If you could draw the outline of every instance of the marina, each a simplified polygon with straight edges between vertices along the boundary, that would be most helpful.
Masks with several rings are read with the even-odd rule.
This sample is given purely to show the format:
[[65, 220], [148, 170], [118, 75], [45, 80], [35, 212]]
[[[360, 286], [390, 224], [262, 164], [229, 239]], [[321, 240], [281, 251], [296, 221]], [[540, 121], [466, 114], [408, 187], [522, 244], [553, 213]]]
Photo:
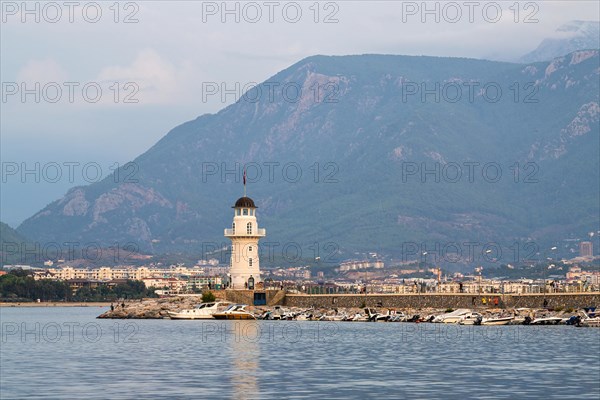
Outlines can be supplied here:
[[129, 302], [105, 311], [96, 318], [103, 319], [146, 319], [229, 320], [251, 319], [275, 321], [318, 321], [343, 322], [429, 323], [450, 324], [479, 326], [524, 325], [566, 325], [582, 327], [593, 327], [600, 326], [600, 313], [595, 307], [573, 308], [566, 309], [561, 307], [555, 309], [522, 307], [518, 308], [445, 308], [425, 307], [421, 308], [363, 307], [304, 307], [277, 305], [273, 306], [257, 306], [223, 300], [206, 303], [194, 304], [196, 298], [184, 297], [173, 297], [157, 299], [147, 299], [137, 302]]

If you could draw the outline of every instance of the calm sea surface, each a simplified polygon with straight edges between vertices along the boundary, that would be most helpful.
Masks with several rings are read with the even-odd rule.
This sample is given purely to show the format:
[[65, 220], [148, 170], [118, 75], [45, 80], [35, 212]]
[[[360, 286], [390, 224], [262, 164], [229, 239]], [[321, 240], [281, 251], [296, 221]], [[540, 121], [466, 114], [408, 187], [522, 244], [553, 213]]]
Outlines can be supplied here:
[[600, 399], [600, 329], [559, 326], [537, 327], [512, 326], [500, 327], [468, 327], [433, 324], [236, 321], [96, 320], [103, 308], [52, 307], [48, 308], [0, 308], [2, 328], [0, 370], [0, 399], [27, 398], [84, 399], [249, 398], [253, 399], [308, 398], [522, 398]]

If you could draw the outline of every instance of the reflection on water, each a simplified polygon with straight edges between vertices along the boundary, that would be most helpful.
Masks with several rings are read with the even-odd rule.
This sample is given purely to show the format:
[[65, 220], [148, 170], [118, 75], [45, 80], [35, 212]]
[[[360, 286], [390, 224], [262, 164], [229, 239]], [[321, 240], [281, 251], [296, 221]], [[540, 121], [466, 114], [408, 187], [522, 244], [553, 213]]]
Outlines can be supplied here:
[[228, 398], [232, 399], [331, 398], [552, 398], [599, 399], [600, 393], [600, 330], [559, 326], [520, 326], [484, 327], [394, 323], [336, 323], [277, 321], [228, 321], [98, 320], [94, 317], [103, 311], [99, 308], [0, 308], [2, 331], [0, 381], [0, 398], [97, 399], [113, 399]]
[[233, 360], [233, 374], [232, 378], [233, 392], [233, 398], [238, 399], [245, 399], [252, 395], [259, 393], [257, 378], [259, 363], [260, 350], [259, 343], [262, 333], [260, 329], [260, 325], [255, 321], [245, 320], [239, 321], [232, 321], [234, 338], [231, 342], [230, 349]]

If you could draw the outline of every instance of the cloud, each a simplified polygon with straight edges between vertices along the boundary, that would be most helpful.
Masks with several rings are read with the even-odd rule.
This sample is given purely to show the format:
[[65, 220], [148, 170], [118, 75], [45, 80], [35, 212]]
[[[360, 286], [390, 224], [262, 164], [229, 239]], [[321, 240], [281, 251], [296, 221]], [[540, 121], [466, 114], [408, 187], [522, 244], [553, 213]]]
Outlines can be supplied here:
[[[145, 49], [138, 52], [131, 65], [123, 66], [116, 65], [104, 67], [98, 75], [97, 80], [102, 85], [117, 81], [122, 86], [128, 83], [135, 85], [140, 90], [133, 97], [138, 99], [140, 103], [147, 104], [165, 104], [174, 102], [180, 97], [182, 84], [181, 79], [186, 75], [185, 70], [188, 68], [184, 65], [179, 67], [164, 59], [154, 49]], [[129, 93], [133, 93], [133, 89], [129, 89]]]
[[68, 73], [58, 62], [50, 58], [39, 60], [33, 59], [28, 61], [17, 73], [17, 81], [20, 82], [32, 83], [37, 82], [45, 83], [50, 82], [63, 82], [67, 80]]

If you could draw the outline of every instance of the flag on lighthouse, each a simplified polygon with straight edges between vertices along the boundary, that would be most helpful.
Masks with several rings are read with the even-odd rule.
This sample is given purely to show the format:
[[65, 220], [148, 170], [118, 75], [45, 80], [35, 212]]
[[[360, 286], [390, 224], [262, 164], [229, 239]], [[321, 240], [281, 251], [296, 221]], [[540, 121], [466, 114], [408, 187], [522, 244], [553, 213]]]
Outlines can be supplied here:
[[243, 181], [244, 193], [244, 197], [246, 197], [246, 170], [244, 166], [243, 177]]

